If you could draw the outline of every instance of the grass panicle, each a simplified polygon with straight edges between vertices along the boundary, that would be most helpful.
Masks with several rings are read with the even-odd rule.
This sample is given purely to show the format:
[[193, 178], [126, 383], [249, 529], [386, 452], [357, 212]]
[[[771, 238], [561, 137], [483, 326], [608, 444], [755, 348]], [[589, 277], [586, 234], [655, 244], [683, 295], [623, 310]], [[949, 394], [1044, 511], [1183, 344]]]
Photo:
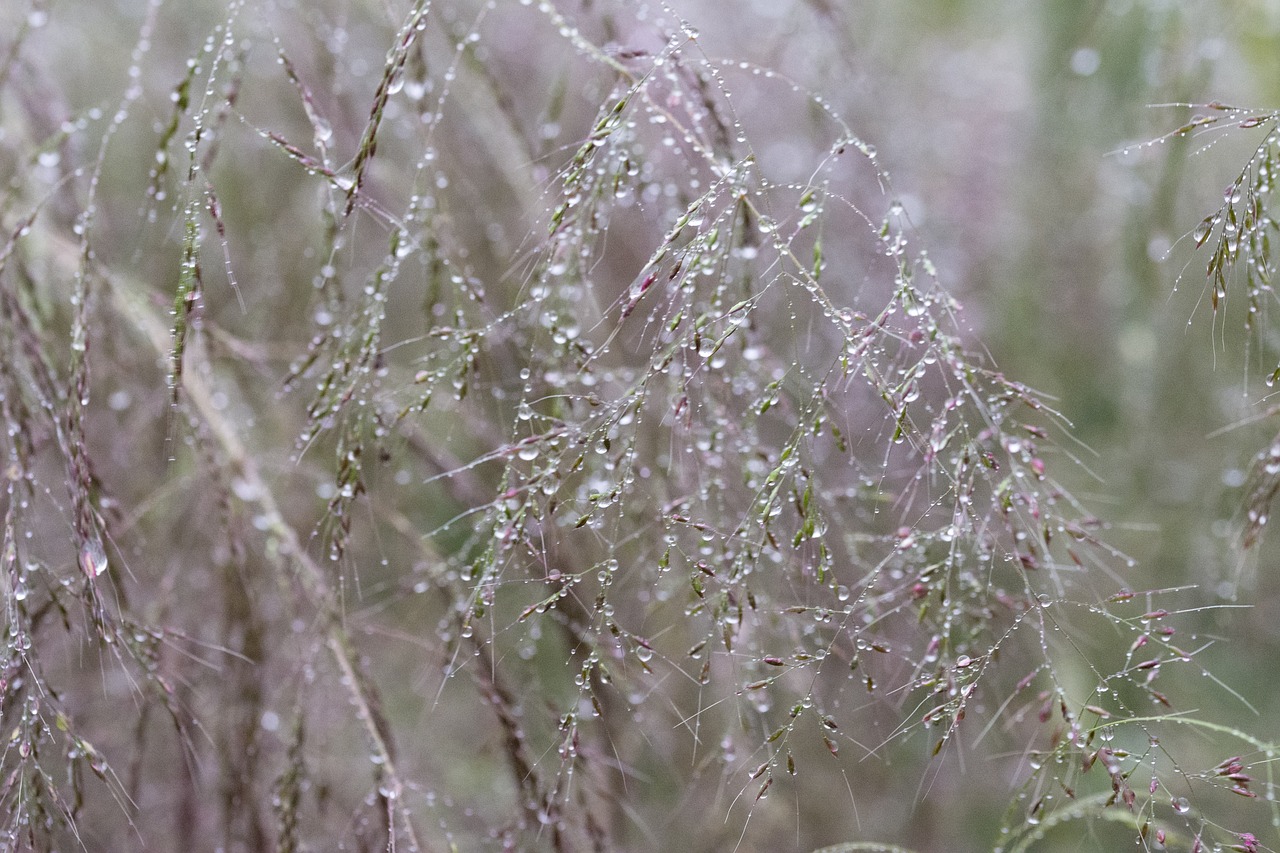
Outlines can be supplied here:
[[[1275, 844], [1274, 742], [1202, 710], [1205, 694], [1252, 714], [1254, 692], [1216, 675], [1216, 642], [1234, 609], [1177, 583], [1131, 589], [1130, 531], [1083, 493], [1068, 409], [1001, 371], [982, 342], [981, 295], [948, 286], [948, 272], [874, 145], [833, 94], [750, 58], [729, 57], [668, 3], [467, 2], [260, 4], [209, 1], [179, 13], [159, 1], [100, 24], [135, 39], [128, 56], [77, 63], [86, 9], [35, 4], [0, 46], [0, 389], [5, 647], [0, 657], [0, 846], [42, 850], [196, 846], [213, 836], [224, 849], [599, 850], [654, 848], [680, 836], [694, 849], [925, 850], [965, 810], [986, 841], [1005, 851], [1041, 849], [1073, 834], [1150, 849], [1262, 849]], [[1169, 138], [1230, 132], [1264, 135], [1217, 209], [1194, 230], [1215, 312], [1242, 286], [1246, 329], [1264, 342], [1271, 287], [1276, 114], [1211, 103]], [[1258, 547], [1280, 475], [1273, 445], [1248, 475], [1243, 543]], [[22, 87], [35, 68], [61, 98], [42, 104]], [[808, 3], [805, 14], [841, 19], [826, 3]]]

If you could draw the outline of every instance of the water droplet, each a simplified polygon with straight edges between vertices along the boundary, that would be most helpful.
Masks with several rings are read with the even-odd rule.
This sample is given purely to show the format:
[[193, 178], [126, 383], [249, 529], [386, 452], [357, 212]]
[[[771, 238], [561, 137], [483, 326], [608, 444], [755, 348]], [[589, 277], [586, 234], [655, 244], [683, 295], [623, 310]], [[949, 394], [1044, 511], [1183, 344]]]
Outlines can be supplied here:
[[101, 543], [95, 535], [83, 542], [79, 555], [79, 565], [84, 574], [91, 578], [96, 578], [108, 569], [108, 559]]

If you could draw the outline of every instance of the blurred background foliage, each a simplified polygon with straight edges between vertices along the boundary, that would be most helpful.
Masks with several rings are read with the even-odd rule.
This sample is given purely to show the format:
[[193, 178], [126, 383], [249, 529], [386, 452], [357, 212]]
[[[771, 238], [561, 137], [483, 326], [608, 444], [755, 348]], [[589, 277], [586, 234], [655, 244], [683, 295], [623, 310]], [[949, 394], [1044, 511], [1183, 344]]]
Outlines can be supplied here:
[[[465, 566], [480, 562], [493, 494], [502, 494], [525, 369], [597, 335], [673, 221], [717, 176], [687, 151], [650, 151], [655, 177], [642, 206], [610, 210], [582, 288], [535, 296], [559, 186], [615, 91], [618, 66], [640, 75], [675, 37], [684, 54], [721, 71], [717, 89], [674, 73], [666, 108], [698, 114], [689, 93], [728, 99], [763, 179], [781, 188], [812, 181], [833, 144], [831, 110], [872, 150], [875, 168], [829, 169], [835, 192], [853, 201], [825, 232], [832, 299], [865, 306], [892, 298], [892, 267], [841, 228], [901, 200], [914, 245], [928, 249], [942, 287], [961, 303], [959, 334], [1006, 375], [1041, 392], [1072, 426], [1055, 459], [1055, 477], [1105, 523], [1103, 538], [1125, 555], [1088, 593], [1176, 588], [1188, 645], [1207, 648], [1177, 677], [1177, 709], [1266, 740], [1277, 734], [1280, 618], [1275, 542], [1240, 548], [1248, 470], [1276, 431], [1267, 385], [1280, 345], [1267, 308], [1251, 334], [1237, 292], [1213, 309], [1190, 231], [1217, 206], [1265, 129], [1164, 138], [1208, 101], [1263, 108], [1280, 103], [1280, 16], [1271, 2], [1103, 0], [1035, 4], [949, 0], [854, 4], [831, 0], [443, 2], [420, 6], [426, 27], [403, 61], [354, 215], [343, 210], [384, 71], [414, 13], [408, 2], [17, 2], [0, 7], [0, 226], [4, 231], [10, 484], [4, 505], [41, 609], [16, 617], [17, 568], [8, 560], [4, 798], [11, 841], [84, 849], [447, 849], [617, 849], [782, 850], [878, 839], [920, 851], [991, 848], [1003, 822], [1027, 829], [1017, 797], [1032, 746], [982, 740], [931, 757], [932, 738], [892, 740], [893, 712], [857, 733], [835, 770], [821, 748], [796, 747], [802, 772], [762, 800], [745, 772], [771, 751], [734, 738], [734, 701], [684, 711], [692, 686], [645, 680], [647, 631], [685, 643], [668, 590], [617, 580], [633, 607], [631, 676], [628, 714], [597, 708], [613, 724], [589, 758], [618, 772], [610, 786], [578, 782], [583, 825], [563, 838], [521, 778], [572, 788], [574, 772], [552, 754], [564, 713], [587, 694], [572, 680], [586, 656], [581, 635], [531, 628], [501, 647], [472, 639], [467, 597], [486, 588]], [[201, 281], [177, 406], [167, 378], [188, 221], [198, 221]], [[1222, 839], [1280, 845], [1271, 811], [1213, 789], [1195, 811]], [[1079, 657], [1057, 657], [1058, 681], [1088, 686], [1115, 650], [1095, 612], [1062, 622]], [[819, 370], [833, 346], [786, 300], [766, 306], [792, 322], [759, 332], [762, 346]], [[1133, 849], [1134, 821], [1045, 823], [1035, 850]], [[42, 800], [20, 773], [32, 715], [58, 721], [42, 743], [73, 758]], [[1258, 746], [1190, 726], [1161, 744], [1184, 766], [1206, 768]], [[11, 389], [78, 376], [73, 339], [79, 322], [91, 330], [83, 413], [67, 388], [22, 396]], [[112, 562], [100, 592], [69, 596], [96, 529]], [[540, 559], [594, 569], [629, 552], [606, 531], [580, 551]], [[643, 332], [618, 343], [601, 386], [625, 385], [626, 355], [647, 362]], [[535, 417], [549, 433], [595, 393], [576, 385]], [[372, 295], [405, 221], [427, 235]], [[498, 618], [514, 624], [540, 595], [532, 583]], [[374, 412], [385, 402], [416, 414], [392, 433]], [[417, 386], [455, 389], [459, 405], [426, 405]], [[652, 560], [670, 530], [654, 525], [634, 553]], [[48, 811], [75, 814], [74, 830], [36, 831]], [[525, 325], [505, 320], [530, 298], [542, 312]], [[38, 673], [22, 646], [20, 622], [41, 653]], [[79, 429], [93, 476], [72, 464]], [[1191, 849], [1195, 822], [1170, 840], [1168, 849]], [[445, 674], [474, 656], [465, 689]], [[677, 507], [677, 483], [645, 497]], [[361, 334], [376, 326], [378, 353], [361, 351]], [[454, 334], [469, 325], [494, 332], [486, 339]], [[882, 426], [849, 418], [876, 440]]]

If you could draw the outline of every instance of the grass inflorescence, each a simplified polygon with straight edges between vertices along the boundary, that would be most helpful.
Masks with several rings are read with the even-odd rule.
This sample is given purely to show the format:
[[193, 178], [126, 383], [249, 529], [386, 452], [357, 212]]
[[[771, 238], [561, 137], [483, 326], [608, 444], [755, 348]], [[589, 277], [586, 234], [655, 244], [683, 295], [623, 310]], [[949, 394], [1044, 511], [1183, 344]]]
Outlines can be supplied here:
[[[1131, 560], [1111, 543], [1114, 526], [1071, 493], [1078, 470], [1065, 412], [993, 364], [873, 146], [827, 97], [753, 61], [715, 57], [700, 32], [664, 4], [420, 1], [398, 11], [341, 4], [150, 3], [141, 20], [112, 20], [136, 40], [123, 69], [76, 67], [77, 10], [34, 4], [1, 53], [0, 412], [3, 416], [5, 648], [1, 662], [3, 844], [18, 849], [221, 846], [226, 849], [642, 849], [682, 836], [692, 849], [907, 850], [933, 836], [915, 825], [938, 801], [964, 801], [966, 779], [994, 780], [976, 830], [1006, 851], [1030, 849], [1070, 827], [1155, 848], [1248, 849], [1274, 819], [1274, 743], [1184, 708], [1178, 686], [1190, 676], [1249, 706], [1201, 660], [1211, 644], [1181, 626], [1213, 610], [1180, 587], [1128, 590]], [[1274, 130], [1201, 227], [1215, 310], [1241, 263], [1253, 318], [1269, 295]], [[1260, 460], [1244, 539], [1258, 539], [1277, 480]], [[1178, 132], [1198, 133], [1225, 116], [1244, 129], [1274, 125], [1274, 115], [1219, 106]], [[1245, 752], [1209, 763], [1189, 732]], [[45, 69], [60, 100], [31, 97], [34, 69]]]

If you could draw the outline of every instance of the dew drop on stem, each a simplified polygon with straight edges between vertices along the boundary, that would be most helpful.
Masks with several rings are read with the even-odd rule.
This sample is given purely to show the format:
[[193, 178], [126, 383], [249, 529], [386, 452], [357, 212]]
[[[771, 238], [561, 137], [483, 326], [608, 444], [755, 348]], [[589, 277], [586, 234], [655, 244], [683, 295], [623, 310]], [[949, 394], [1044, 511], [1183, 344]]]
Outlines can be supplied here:
[[79, 554], [79, 565], [84, 574], [90, 578], [96, 578], [108, 569], [108, 558], [100, 541], [95, 536], [85, 540], [81, 547]]

